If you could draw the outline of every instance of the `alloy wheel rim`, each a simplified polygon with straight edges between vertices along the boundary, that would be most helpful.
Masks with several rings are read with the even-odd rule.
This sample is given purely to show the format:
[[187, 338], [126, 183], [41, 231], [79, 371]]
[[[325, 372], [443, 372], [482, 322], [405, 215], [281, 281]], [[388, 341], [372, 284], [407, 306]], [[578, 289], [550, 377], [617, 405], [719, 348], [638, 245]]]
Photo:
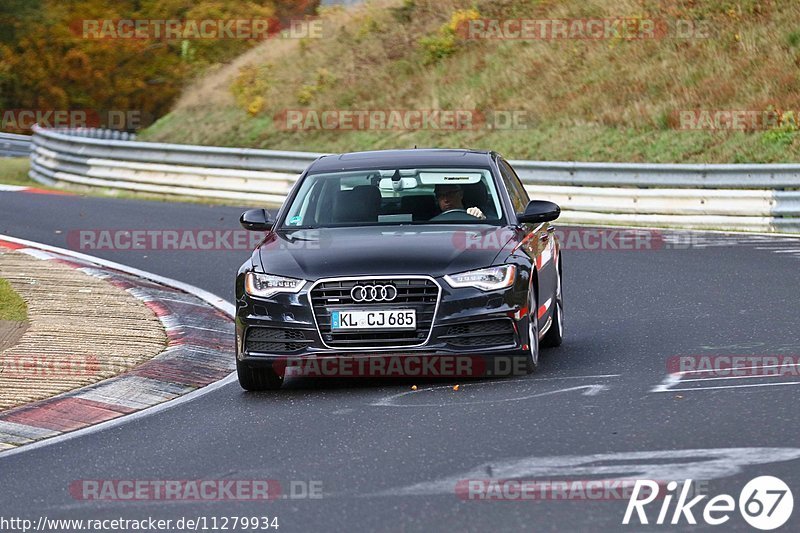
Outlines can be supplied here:
[[538, 364], [538, 357], [539, 353], [538, 346], [538, 331], [535, 325], [535, 317], [531, 316], [529, 323], [529, 348], [532, 360], [534, 365]]
[[563, 336], [563, 323], [564, 319], [563, 304], [563, 300], [561, 286], [561, 276], [559, 271], [557, 289], [556, 309], [556, 313], [558, 314], [558, 328], [559, 336]]
[[558, 325], [559, 336], [563, 336], [563, 307], [561, 303], [559, 302], [557, 306], [558, 320]]

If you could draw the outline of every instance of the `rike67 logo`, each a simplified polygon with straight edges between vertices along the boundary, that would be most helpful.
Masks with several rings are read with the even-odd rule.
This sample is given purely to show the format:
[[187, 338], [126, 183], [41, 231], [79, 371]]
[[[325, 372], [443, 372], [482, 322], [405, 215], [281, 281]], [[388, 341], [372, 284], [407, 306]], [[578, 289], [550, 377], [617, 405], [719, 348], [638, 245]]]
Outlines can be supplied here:
[[[760, 530], [773, 530], [785, 524], [793, 513], [793, 495], [788, 485], [778, 478], [771, 476], [760, 476], [748, 482], [741, 491], [737, 502], [732, 495], [724, 494], [718, 495], [701, 504], [709, 496], [701, 494], [690, 498], [693, 480], [686, 480], [678, 491], [678, 482], [672, 481], [667, 485], [665, 494], [654, 481], [637, 480], [630, 498], [622, 523], [626, 525], [630, 525], [635, 511], [639, 524], [646, 525], [651, 524], [644, 508], [657, 499], [661, 500], [660, 510], [654, 523], [658, 525], [670, 524], [677, 525], [683, 522], [693, 525], [697, 524], [695, 513], [701, 515], [704, 522], [709, 525], [715, 526], [727, 523], [737, 508], [743, 519], [751, 526]], [[672, 502], [676, 499], [675, 505], [672, 509]]]

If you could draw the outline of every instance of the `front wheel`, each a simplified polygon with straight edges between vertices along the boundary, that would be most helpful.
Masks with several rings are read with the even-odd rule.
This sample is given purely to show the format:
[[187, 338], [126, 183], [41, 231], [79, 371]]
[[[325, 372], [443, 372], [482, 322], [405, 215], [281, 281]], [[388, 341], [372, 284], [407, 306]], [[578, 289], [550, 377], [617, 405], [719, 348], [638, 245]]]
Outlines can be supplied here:
[[549, 329], [543, 338], [541, 343], [543, 347], [557, 347], [561, 345], [563, 341], [564, 331], [564, 318], [561, 269], [560, 265], [557, 274], [557, 285], [556, 298], [552, 321]]
[[241, 387], [246, 390], [255, 392], [279, 389], [283, 383], [283, 375], [278, 373], [271, 367], [257, 368], [251, 367], [241, 362], [237, 359], [236, 364], [238, 380]]
[[531, 289], [529, 322], [528, 329], [528, 352], [526, 360], [526, 370], [527, 374], [532, 374], [537, 370], [539, 357], [539, 333], [537, 313], [538, 310], [535, 298]]

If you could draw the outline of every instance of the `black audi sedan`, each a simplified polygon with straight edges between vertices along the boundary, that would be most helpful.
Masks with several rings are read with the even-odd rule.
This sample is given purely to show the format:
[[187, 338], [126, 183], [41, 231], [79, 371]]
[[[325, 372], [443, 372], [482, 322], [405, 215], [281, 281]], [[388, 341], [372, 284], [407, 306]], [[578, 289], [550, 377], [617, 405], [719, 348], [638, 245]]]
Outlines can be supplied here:
[[414, 150], [351, 153], [319, 157], [300, 177], [273, 221], [264, 208], [246, 211], [239, 221], [247, 230], [265, 232], [265, 238], [238, 272], [236, 283], [236, 363], [240, 385], [247, 390], [276, 389], [283, 383], [288, 361], [360, 361], [389, 356], [405, 361], [428, 357], [461, 356], [486, 362], [485, 368], [492, 368], [491, 361], [511, 357], [520, 362], [525, 373], [537, 368], [540, 346], [560, 346], [563, 336], [562, 259], [552, 222], [560, 216], [560, 208], [551, 202], [531, 200], [513, 168], [498, 153], [466, 150]]

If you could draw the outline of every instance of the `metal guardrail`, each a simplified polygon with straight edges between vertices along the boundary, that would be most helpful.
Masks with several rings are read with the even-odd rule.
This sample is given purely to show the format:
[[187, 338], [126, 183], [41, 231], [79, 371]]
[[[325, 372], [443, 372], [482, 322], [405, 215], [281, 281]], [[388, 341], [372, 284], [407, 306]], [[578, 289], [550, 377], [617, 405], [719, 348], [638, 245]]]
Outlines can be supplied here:
[[96, 128], [81, 127], [77, 128], [60, 128], [55, 131], [68, 135], [73, 136], [92, 138], [96, 139], [113, 140], [134, 141], [136, 138], [136, 134], [121, 131], [102, 128]]
[[26, 135], [22, 135], [6, 133], [0, 133], [0, 157], [28, 157], [31, 151], [31, 137]]
[[589, 186], [608, 187], [652, 187], [711, 189], [767, 189], [800, 188], [800, 164], [745, 164], [737, 165], [715, 164], [657, 164], [511, 161], [523, 181], [527, 179], [542, 185]]
[[313, 158], [311, 154], [296, 152], [275, 152], [259, 150], [97, 139], [80, 136], [80, 132], [47, 130], [34, 127], [30, 176], [41, 183], [50, 184], [61, 182], [153, 193], [183, 195], [210, 198], [276, 203], [281, 203], [299, 175]]
[[[555, 201], [563, 207], [562, 221], [569, 223], [614, 224], [681, 227], [699, 229], [800, 232], [800, 165], [664, 165], [511, 161], [532, 197]], [[59, 131], [34, 128], [30, 176], [45, 185], [63, 182], [156, 193], [185, 195], [234, 200], [281, 203], [301, 172], [321, 154], [311, 153], [139, 142], [112, 138], [104, 139], [88, 137], [81, 130]]]

